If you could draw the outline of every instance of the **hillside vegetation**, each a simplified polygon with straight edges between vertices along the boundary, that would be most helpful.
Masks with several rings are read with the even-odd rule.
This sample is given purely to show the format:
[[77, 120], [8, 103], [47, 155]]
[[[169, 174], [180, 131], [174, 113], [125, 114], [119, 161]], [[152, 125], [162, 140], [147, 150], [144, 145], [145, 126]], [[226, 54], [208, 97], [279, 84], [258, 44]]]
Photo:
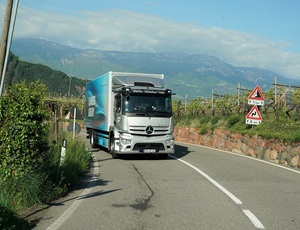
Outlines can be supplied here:
[[265, 105], [260, 107], [259, 110], [262, 117], [262, 123], [258, 125], [249, 125], [245, 124], [246, 119], [245, 118], [252, 107], [252, 105], [248, 105], [248, 95], [244, 94], [238, 103], [238, 97], [233, 95], [225, 95], [216, 99], [213, 103], [211, 100], [200, 98], [195, 99], [187, 103], [177, 100], [173, 101], [173, 111], [175, 119], [175, 125], [178, 126], [197, 127], [200, 134], [206, 134], [211, 132], [215, 129], [224, 129], [239, 133], [259, 136], [271, 140], [278, 140], [290, 143], [300, 142], [300, 131], [299, 127], [300, 121], [300, 90], [299, 88], [292, 90], [290, 100], [286, 100], [286, 95], [287, 91], [285, 87], [280, 87], [278, 90], [277, 100], [275, 100], [274, 87], [273, 87], [268, 91], [264, 92], [265, 96]]
[[[212, 104], [211, 99], [200, 97], [190, 100], [179, 100], [175, 98], [173, 105], [173, 110], [176, 121], [176, 125], [184, 125], [198, 127], [200, 132], [208, 132], [217, 128], [226, 128], [236, 132], [247, 133], [251, 135], [256, 134], [271, 139], [273, 138], [291, 142], [300, 141], [300, 133], [298, 128], [300, 117], [300, 97], [299, 88], [277, 86], [278, 95], [275, 101], [275, 87], [270, 84], [268, 91], [264, 91], [266, 105], [260, 108], [263, 121], [259, 126], [250, 126], [245, 124], [245, 117], [251, 107], [247, 103], [247, 98], [249, 93], [245, 92], [240, 98], [239, 106], [237, 101], [238, 97], [232, 94], [220, 95], [216, 97], [213, 104], [214, 108], [212, 110]], [[11, 85], [21, 81], [32, 82], [38, 79], [42, 83], [46, 84], [46, 91], [52, 95], [51, 100], [55, 100], [60, 104], [71, 106], [65, 99], [69, 89], [70, 77], [60, 71], [53, 70], [46, 66], [39, 64], [35, 64], [19, 60], [17, 56], [11, 54], [8, 69], [6, 76], [6, 86]], [[77, 103], [83, 111], [83, 106], [80, 93], [74, 87], [79, 86], [84, 87], [88, 80], [84, 80], [72, 77], [72, 81], [71, 94], [78, 96]]]
[[52, 95], [59, 96], [68, 96], [69, 90], [70, 88], [70, 94], [76, 97], [80, 96], [80, 90], [75, 89], [77, 88], [82, 90], [88, 80], [85, 80], [74, 77], [71, 77], [64, 73], [60, 71], [54, 70], [47, 66], [40, 64], [35, 64], [28, 62], [20, 60], [18, 57], [11, 53], [9, 59], [8, 66], [4, 83], [6, 87], [25, 81], [28, 83], [37, 81], [38, 80], [46, 86], [46, 92]]

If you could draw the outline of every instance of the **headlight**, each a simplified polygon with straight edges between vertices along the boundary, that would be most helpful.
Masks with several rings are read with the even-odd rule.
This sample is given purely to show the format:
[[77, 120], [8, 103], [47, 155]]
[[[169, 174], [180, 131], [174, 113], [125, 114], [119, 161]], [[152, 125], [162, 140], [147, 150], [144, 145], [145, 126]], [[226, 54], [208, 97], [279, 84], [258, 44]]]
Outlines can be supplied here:
[[172, 145], [170, 146], [174, 145], [174, 140], [172, 139], [173, 140], [168, 140], [167, 143], [167, 145]]
[[131, 140], [127, 139], [125, 139], [121, 138], [120, 141], [122, 145], [130, 145], [131, 144]]

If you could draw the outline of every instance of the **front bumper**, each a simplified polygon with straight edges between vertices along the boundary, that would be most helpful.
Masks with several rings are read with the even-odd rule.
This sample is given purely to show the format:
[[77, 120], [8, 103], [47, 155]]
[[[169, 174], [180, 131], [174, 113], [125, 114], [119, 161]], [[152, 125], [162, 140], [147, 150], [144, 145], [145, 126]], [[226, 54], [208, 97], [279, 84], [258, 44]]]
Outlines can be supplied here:
[[115, 140], [115, 149], [118, 154], [173, 154], [175, 151], [174, 135], [169, 134], [161, 136], [136, 136], [128, 134], [123, 134], [118, 137], [120, 138]]

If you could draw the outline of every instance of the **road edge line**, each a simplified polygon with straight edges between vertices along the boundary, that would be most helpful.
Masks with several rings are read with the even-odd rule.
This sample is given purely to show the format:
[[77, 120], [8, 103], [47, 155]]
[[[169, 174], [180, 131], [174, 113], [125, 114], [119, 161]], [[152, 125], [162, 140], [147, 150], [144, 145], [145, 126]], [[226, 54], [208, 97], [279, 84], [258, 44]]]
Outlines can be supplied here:
[[281, 168], [295, 173], [300, 174], [300, 171], [296, 169], [290, 168], [289, 167], [278, 164], [271, 162], [268, 161], [263, 159], [256, 158], [249, 156], [237, 153], [236, 153], [226, 150], [219, 149], [211, 147], [205, 146], [198, 144], [188, 143], [184, 142], [180, 142], [176, 141], [176, 143], [178, 143], [195, 146], [201, 147], [222, 152], [233, 155], [240, 157], [243, 157], [248, 159], [257, 161], [263, 163], [273, 166]]
[[82, 201], [84, 199], [80, 199], [83, 197], [87, 195], [90, 191], [98, 178], [97, 175], [99, 175], [99, 169], [98, 165], [95, 165], [95, 159], [93, 156], [93, 176], [89, 183], [82, 193], [76, 199], [63, 214], [50, 225], [46, 230], [58, 230], [61, 226], [73, 213], [78, 207]]

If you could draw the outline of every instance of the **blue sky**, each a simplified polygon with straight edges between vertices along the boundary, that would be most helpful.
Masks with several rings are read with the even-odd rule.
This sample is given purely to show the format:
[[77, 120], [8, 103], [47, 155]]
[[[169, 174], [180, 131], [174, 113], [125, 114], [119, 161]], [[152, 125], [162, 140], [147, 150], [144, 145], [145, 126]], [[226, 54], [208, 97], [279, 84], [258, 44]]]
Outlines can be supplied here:
[[[15, 31], [14, 38], [23, 38], [27, 37], [42, 38], [79, 48], [89, 48], [107, 50], [134, 51], [143, 52], [178, 52], [204, 54], [216, 56], [224, 61], [236, 66], [247, 66], [267, 69], [287, 77], [300, 79], [300, 0], [294, 0], [146, 0], [19, 0], [19, 8]], [[6, 0], [0, 0], [0, 17], [4, 18]]]

